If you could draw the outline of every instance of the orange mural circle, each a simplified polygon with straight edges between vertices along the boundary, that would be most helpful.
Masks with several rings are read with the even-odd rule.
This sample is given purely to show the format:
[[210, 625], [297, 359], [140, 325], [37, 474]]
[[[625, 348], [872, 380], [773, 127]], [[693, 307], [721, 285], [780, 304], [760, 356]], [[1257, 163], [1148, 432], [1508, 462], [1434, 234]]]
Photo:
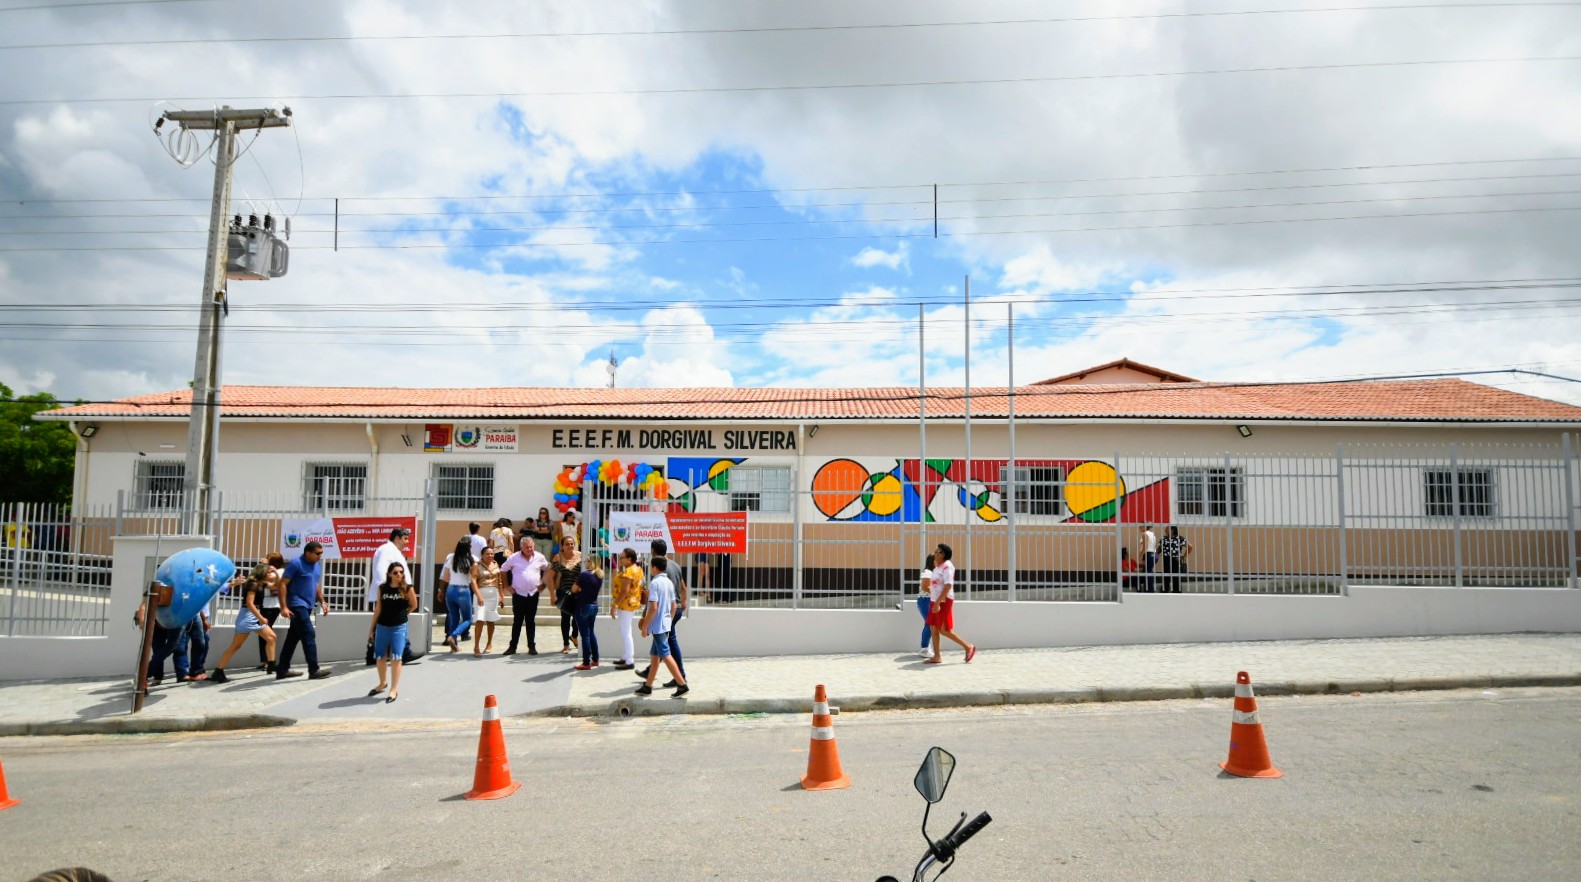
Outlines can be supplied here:
[[825, 463], [814, 476], [812, 489], [815, 506], [827, 517], [834, 518], [852, 503], [861, 498], [869, 480], [869, 472], [865, 467], [849, 459], [836, 459]]

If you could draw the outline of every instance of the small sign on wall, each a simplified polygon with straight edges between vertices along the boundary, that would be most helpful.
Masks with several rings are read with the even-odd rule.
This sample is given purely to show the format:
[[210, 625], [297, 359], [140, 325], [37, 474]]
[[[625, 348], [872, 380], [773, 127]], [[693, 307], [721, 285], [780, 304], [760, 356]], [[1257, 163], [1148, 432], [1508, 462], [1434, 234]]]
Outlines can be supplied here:
[[515, 426], [494, 426], [474, 424], [426, 424], [424, 449], [426, 453], [473, 452], [517, 452], [519, 448], [519, 429]]

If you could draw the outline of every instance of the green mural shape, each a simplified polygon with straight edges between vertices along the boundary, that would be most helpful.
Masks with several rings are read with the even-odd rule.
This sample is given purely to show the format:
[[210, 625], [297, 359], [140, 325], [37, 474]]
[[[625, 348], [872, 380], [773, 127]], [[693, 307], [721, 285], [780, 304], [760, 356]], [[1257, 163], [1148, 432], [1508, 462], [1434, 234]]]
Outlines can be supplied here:
[[1097, 523], [1107, 521], [1114, 518], [1119, 505], [1119, 500], [1114, 500], [1080, 513], [1076, 517], [1085, 523]]

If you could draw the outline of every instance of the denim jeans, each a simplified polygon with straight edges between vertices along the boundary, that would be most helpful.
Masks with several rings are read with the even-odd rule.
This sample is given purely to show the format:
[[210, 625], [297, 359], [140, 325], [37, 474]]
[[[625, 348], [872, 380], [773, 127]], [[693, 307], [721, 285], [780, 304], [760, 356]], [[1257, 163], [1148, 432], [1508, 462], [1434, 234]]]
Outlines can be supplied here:
[[289, 610], [291, 614], [287, 634], [280, 650], [276, 667], [277, 679], [288, 670], [297, 645], [302, 645], [309, 672], [315, 672], [319, 669], [316, 642], [316, 633], [312, 619], [312, 611], [310, 607], [296, 606]]
[[162, 677], [165, 659], [173, 655], [175, 671], [178, 678], [183, 678], [189, 675], [188, 661], [184, 642], [182, 638], [184, 628], [165, 628], [155, 621], [152, 650], [147, 674], [149, 678]]
[[473, 605], [473, 596], [469, 586], [451, 585], [447, 587], [446, 600], [449, 628], [447, 636], [457, 638], [469, 631], [472, 625]]
[[582, 658], [582, 663], [586, 665], [598, 662], [600, 658], [596, 634], [594, 629], [598, 613], [598, 607], [596, 603], [579, 605], [576, 609], [576, 620], [580, 635]]
[[1158, 556], [1156, 552], [1145, 552], [1144, 557], [1143, 570], [1144, 576], [1142, 580], [1144, 586], [1143, 593], [1154, 593], [1156, 585], [1155, 581], [1156, 577], [1154, 574]]
[[681, 648], [678, 642], [678, 624], [682, 616], [682, 611], [677, 605], [672, 616], [668, 640], [670, 652], [674, 659], [684, 679], [685, 671]]
[[921, 633], [921, 640], [920, 647], [925, 649], [930, 647], [932, 629], [926, 623], [931, 603], [930, 597], [923, 595], [919, 595], [917, 599], [917, 605], [924, 623]]
[[210, 642], [210, 633], [205, 630], [201, 616], [189, 622], [183, 629], [183, 635], [182, 639], [186, 647], [189, 673], [194, 676], [205, 671], [206, 660]]

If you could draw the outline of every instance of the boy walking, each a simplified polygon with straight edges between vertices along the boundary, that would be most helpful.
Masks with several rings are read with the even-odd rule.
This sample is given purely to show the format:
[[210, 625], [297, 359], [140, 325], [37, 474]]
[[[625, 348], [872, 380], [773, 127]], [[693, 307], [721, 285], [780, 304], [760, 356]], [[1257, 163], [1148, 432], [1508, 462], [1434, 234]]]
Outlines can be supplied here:
[[662, 660], [677, 685], [672, 697], [680, 698], [689, 691], [684, 675], [677, 665], [670, 648], [671, 612], [676, 604], [675, 587], [666, 573], [667, 561], [661, 556], [655, 556], [650, 563], [652, 573], [648, 586], [648, 602], [640, 625], [643, 636], [652, 638], [650, 662], [643, 684], [635, 692], [640, 695], [651, 695], [653, 682]]

